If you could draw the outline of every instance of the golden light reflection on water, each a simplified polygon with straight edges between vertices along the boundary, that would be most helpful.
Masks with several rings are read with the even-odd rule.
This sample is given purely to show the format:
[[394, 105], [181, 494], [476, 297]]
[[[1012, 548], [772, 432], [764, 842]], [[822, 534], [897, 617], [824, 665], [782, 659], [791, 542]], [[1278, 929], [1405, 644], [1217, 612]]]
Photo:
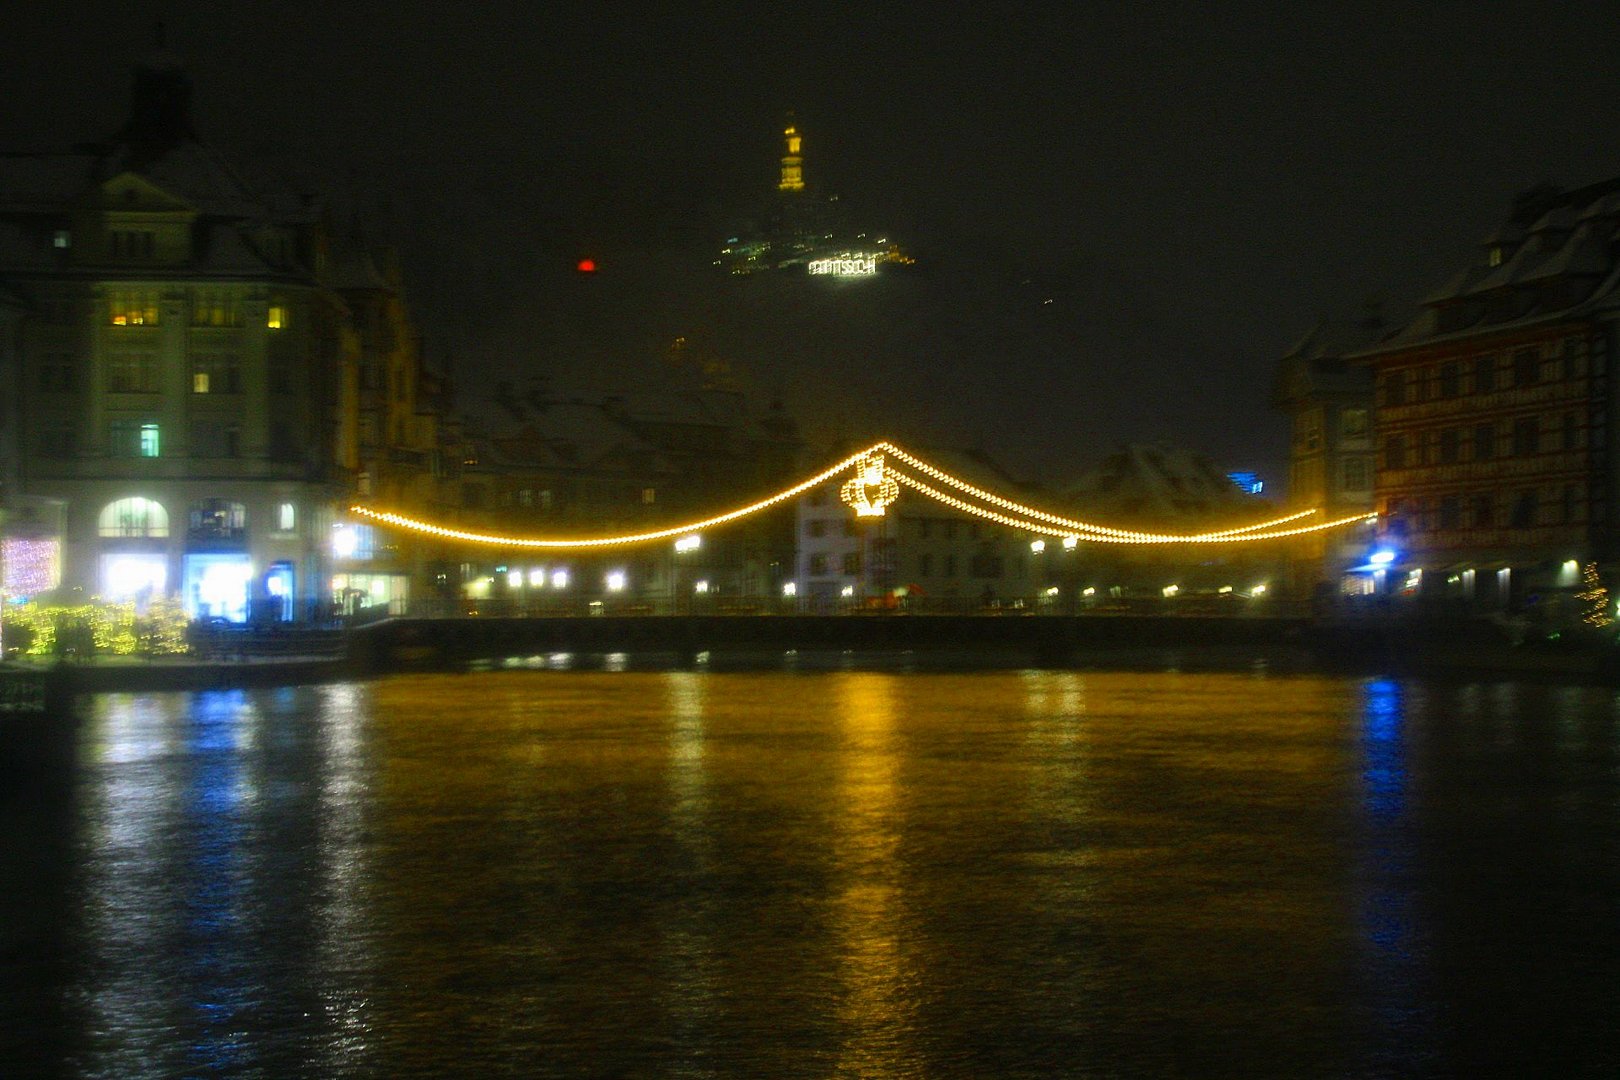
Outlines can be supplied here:
[[1618, 703], [1585, 691], [1422, 686], [1238, 673], [1045, 671], [912, 675], [885, 673], [563, 672], [539, 669], [466, 677], [412, 676], [318, 689], [100, 698], [85, 724], [73, 952], [89, 958], [71, 989], [82, 1074], [479, 1075], [1400, 1075], [1399, 1068], [1365, 1068], [1361, 1025], [1377, 1025], [1388, 1062], [1403, 1063], [1416, 1015], [1432, 1026], [1429, 1049], [1473, 993], [1447, 998], [1436, 955], [1479, 930], [1482, 901], [1519, 915], [1458, 963], [1492, 974], [1503, 939], [1551, 986], [1594, 939], [1615, 954], [1617, 936], [1599, 900], [1574, 908], [1550, 893], [1502, 899], [1503, 868], [1534, 867], [1546, 883], [1584, 874], [1588, 897], [1614, 896], [1612, 869], [1595, 855], [1612, 835]]
[[847, 1030], [839, 1053], [839, 1073], [852, 1076], [881, 1077], [909, 1074], [914, 1051], [909, 1042], [916, 1007], [915, 988], [902, 960], [901, 937], [905, 929], [901, 873], [896, 861], [900, 824], [896, 814], [898, 757], [894, 675], [851, 673], [840, 676], [834, 691], [834, 706], [841, 736], [840, 753], [842, 768], [835, 797], [837, 835], [834, 844], [843, 887], [833, 899], [835, 928], [841, 944], [843, 996], [837, 1011]]

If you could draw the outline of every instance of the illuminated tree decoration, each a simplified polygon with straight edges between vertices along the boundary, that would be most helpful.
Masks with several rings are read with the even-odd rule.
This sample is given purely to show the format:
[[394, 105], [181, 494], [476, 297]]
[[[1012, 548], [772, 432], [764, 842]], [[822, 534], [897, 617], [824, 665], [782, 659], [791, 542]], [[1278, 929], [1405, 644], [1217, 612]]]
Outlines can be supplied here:
[[1576, 596], [1586, 604], [1583, 614], [1583, 622], [1595, 628], [1602, 628], [1608, 626], [1614, 621], [1610, 611], [1607, 588], [1601, 583], [1596, 562], [1588, 562], [1583, 568], [1583, 581], [1584, 589]]
[[886, 472], [883, 453], [865, 455], [857, 464], [855, 477], [845, 483], [840, 490], [840, 499], [852, 508], [858, 517], [876, 517], [885, 515], [887, 506], [899, 498], [899, 485], [896, 479]]

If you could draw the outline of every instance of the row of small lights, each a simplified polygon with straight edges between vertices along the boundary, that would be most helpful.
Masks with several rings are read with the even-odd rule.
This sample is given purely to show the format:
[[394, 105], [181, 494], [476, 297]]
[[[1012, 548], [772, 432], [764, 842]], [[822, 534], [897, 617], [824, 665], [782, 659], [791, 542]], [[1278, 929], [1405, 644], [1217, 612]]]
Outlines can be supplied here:
[[947, 506], [988, 521], [1029, 532], [1062, 535], [1065, 547], [1073, 547], [1081, 538], [1092, 542], [1156, 544], [1181, 543], [1224, 543], [1278, 539], [1375, 521], [1376, 515], [1359, 514], [1306, 526], [1279, 528], [1319, 512], [1313, 509], [1238, 528], [1196, 534], [1163, 534], [1117, 529], [1060, 517], [1007, 500], [955, 478], [887, 442], [880, 442], [769, 498], [708, 519], [659, 530], [608, 537], [560, 538], [517, 537], [447, 528], [406, 516], [354, 505], [351, 512], [391, 526], [451, 540], [511, 547], [551, 549], [574, 549], [632, 545], [670, 538], [725, 524], [778, 505], [821, 484], [854, 465], [868, 472], [871, 458], [887, 453], [939, 482], [986, 503], [1011, 512], [1005, 513], [959, 499], [894, 468], [888, 470], [895, 480]]

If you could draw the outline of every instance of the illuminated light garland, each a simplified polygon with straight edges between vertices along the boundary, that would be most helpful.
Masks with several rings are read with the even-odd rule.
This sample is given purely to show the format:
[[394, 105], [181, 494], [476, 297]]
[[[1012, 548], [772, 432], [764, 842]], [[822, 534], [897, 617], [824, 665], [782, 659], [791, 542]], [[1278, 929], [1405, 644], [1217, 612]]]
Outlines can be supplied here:
[[[1055, 524], [1075, 533], [1138, 538], [1145, 540], [1160, 538], [1174, 534], [1152, 534], [1129, 530], [1122, 530], [1052, 515], [1002, 498], [951, 476], [889, 443], [878, 443], [873, 449], [884, 451], [933, 478], [983, 501], [1023, 515], [1033, 520]], [[1221, 535], [1250, 533], [1271, 528], [1320, 512], [1313, 508], [1268, 521], [1233, 529], [1221, 530], [1206, 535]]]
[[871, 451], [863, 451], [847, 458], [806, 480], [768, 498], [715, 517], [658, 530], [612, 537], [566, 538], [532, 538], [480, 533], [446, 528], [401, 515], [379, 511], [356, 504], [349, 508], [351, 512], [394, 526], [446, 539], [510, 547], [554, 549], [610, 547], [649, 542], [695, 532], [733, 521], [779, 504], [822, 483], [866, 458]]
[[[1094, 534], [1081, 537], [1089, 542], [1122, 544], [1233, 543], [1277, 539], [1329, 530], [1374, 520], [1364, 512], [1331, 521], [1289, 529], [1275, 529], [1242, 533], [1228, 531], [1197, 534], [1140, 534], [1130, 535]], [[1037, 523], [982, 508], [938, 490], [901, 472], [895, 471], [895, 475], [900, 482], [937, 501], [966, 513], [1009, 527], [1038, 532], [1047, 531]]]
[[[353, 504], [349, 511], [388, 525], [443, 539], [505, 547], [540, 549], [576, 549], [624, 546], [677, 537], [732, 522], [790, 500], [853, 466], [857, 475], [843, 485], [840, 494], [861, 516], [877, 516], [892, 502], [902, 484], [964, 513], [1013, 528], [1039, 534], [1064, 536], [1066, 548], [1070, 538], [1101, 543], [1167, 544], [1178, 543], [1229, 543], [1279, 539], [1376, 521], [1376, 516], [1362, 513], [1315, 524], [1285, 529], [1279, 527], [1320, 512], [1313, 509], [1242, 527], [1195, 534], [1150, 533], [1119, 529], [1060, 517], [1007, 500], [959, 480], [887, 442], [880, 442], [775, 495], [729, 512], [706, 519], [640, 533], [603, 537], [546, 538], [512, 536], [448, 528], [402, 515]], [[952, 496], [884, 463], [886, 453], [942, 483], [1012, 513], [1004, 513]], [[879, 492], [876, 500], [867, 492], [875, 486]]]

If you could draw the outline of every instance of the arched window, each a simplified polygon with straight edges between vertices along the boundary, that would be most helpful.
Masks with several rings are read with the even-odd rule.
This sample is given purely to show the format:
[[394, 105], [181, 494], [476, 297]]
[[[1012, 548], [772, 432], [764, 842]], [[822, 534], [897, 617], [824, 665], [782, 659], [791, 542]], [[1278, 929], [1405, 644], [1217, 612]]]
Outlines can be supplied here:
[[130, 537], [163, 538], [168, 536], [169, 525], [167, 512], [159, 502], [137, 496], [120, 499], [106, 505], [101, 512], [99, 519], [99, 535], [103, 537]]

